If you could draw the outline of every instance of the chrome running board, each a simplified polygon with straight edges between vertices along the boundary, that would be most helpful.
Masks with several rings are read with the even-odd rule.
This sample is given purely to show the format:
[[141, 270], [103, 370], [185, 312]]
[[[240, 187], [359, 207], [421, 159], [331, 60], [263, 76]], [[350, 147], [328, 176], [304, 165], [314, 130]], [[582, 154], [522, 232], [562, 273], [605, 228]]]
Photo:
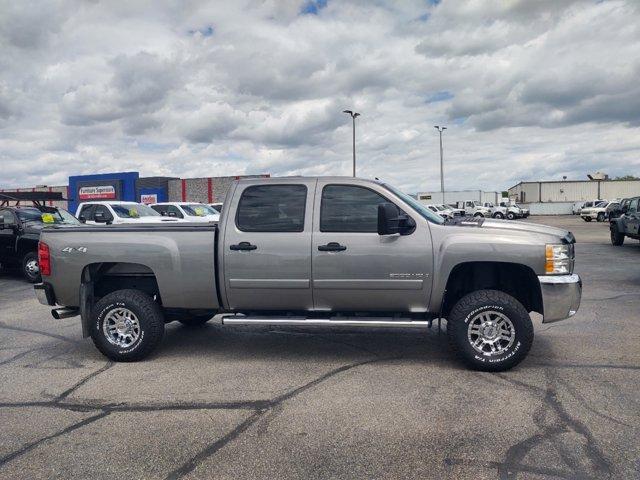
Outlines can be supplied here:
[[408, 319], [394, 320], [384, 320], [374, 317], [343, 318], [339, 319], [315, 318], [294, 317], [290, 318], [282, 317], [257, 317], [235, 316], [226, 316], [222, 318], [222, 325], [241, 326], [259, 325], [264, 326], [285, 326], [308, 327], [320, 327], [379, 328], [431, 328], [431, 320], [412, 320]]

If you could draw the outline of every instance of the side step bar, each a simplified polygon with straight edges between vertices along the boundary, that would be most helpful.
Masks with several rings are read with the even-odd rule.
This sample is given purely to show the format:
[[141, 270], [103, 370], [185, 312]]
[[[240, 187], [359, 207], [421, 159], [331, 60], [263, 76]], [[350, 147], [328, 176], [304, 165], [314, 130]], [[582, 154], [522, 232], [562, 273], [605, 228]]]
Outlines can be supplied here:
[[356, 328], [360, 327], [367, 328], [431, 328], [431, 320], [382, 320], [376, 317], [370, 318], [363, 317], [359, 318], [330, 319], [322, 318], [286, 318], [227, 316], [222, 318], [222, 324], [227, 325], [248, 326], [252, 325], [271, 326], [321, 327], [345, 327]]

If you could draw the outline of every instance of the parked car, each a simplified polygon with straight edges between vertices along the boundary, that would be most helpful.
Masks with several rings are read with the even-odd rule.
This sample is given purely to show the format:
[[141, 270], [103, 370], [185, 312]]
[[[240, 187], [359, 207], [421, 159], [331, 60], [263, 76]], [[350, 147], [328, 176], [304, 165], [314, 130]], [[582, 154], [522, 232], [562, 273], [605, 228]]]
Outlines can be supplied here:
[[219, 213], [221, 213], [222, 212], [223, 204], [222, 202], [217, 202], [213, 203], [207, 204]]
[[40, 281], [40, 272], [38, 264], [38, 243], [41, 230], [48, 225], [65, 226], [80, 225], [79, 221], [66, 210], [47, 206], [22, 207], [2, 206], [0, 210], [0, 262], [3, 266], [16, 267], [20, 268], [23, 276], [28, 281], [34, 283]]
[[621, 205], [617, 202], [611, 202], [603, 201], [590, 208], [584, 207], [582, 209], [580, 215], [582, 219], [588, 222], [594, 219], [599, 222], [602, 222], [609, 218], [609, 214], [612, 210], [616, 210]]
[[486, 202], [482, 205], [489, 209], [491, 213], [491, 218], [503, 219], [506, 217], [507, 213], [507, 208], [499, 206], [495, 206], [492, 202]]
[[456, 205], [458, 209], [463, 209], [466, 216], [479, 217], [486, 217], [490, 218], [492, 216], [490, 209], [485, 207], [478, 201], [459, 201]]
[[618, 206], [614, 207], [608, 212], [608, 216], [609, 220], [614, 219], [620, 217], [625, 209], [629, 207], [632, 198], [625, 198], [618, 201]]
[[622, 208], [622, 214], [618, 217], [610, 220], [610, 231], [611, 243], [616, 246], [620, 246], [624, 243], [625, 237], [640, 240], [640, 197], [632, 197]]
[[84, 337], [91, 336], [99, 351], [115, 361], [136, 361], [149, 355], [161, 342], [166, 320], [178, 320], [186, 324], [200, 324], [219, 313], [223, 325], [427, 329], [434, 318], [446, 318], [449, 341], [457, 355], [472, 368], [489, 371], [507, 370], [524, 359], [534, 340], [530, 311], [542, 313], [544, 324], [573, 316], [580, 304], [581, 280], [574, 272], [574, 236], [566, 230], [533, 224], [516, 224], [490, 219], [460, 219], [449, 223], [416, 200], [385, 183], [345, 177], [294, 177], [265, 179], [240, 179], [231, 184], [219, 224], [120, 225], [43, 230], [40, 246], [44, 282], [35, 287], [38, 300], [45, 304], [62, 306], [51, 311], [56, 319], [80, 315]]
[[91, 201], [82, 203], [77, 207], [76, 216], [80, 222], [94, 225], [99, 224], [133, 224], [148, 223], [171, 222], [178, 222], [180, 219], [174, 218], [164, 217], [150, 207], [141, 203], [121, 201]]
[[453, 212], [450, 210], [442, 206], [433, 204], [427, 204], [426, 207], [430, 209], [433, 212], [439, 215], [445, 219], [455, 218], [454, 217]]
[[153, 204], [149, 206], [163, 216], [185, 219], [190, 222], [210, 222], [219, 220], [219, 212], [218, 212], [208, 205], [200, 203], [190, 202], [165, 202], [161, 203]]
[[501, 201], [499, 206], [506, 209], [506, 215], [505, 213], [507, 219], [512, 220], [519, 218], [524, 218], [529, 215], [529, 210], [525, 210], [515, 203], [505, 201]]
[[447, 213], [453, 218], [453, 217], [463, 215], [459, 212], [458, 212], [450, 206], [449, 205], [441, 204], [435, 204], [435, 206], [441, 210]]
[[448, 204], [444, 206], [449, 209], [453, 212], [454, 216], [465, 216], [465, 209], [463, 208], [459, 208], [458, 209], [457, 204]]

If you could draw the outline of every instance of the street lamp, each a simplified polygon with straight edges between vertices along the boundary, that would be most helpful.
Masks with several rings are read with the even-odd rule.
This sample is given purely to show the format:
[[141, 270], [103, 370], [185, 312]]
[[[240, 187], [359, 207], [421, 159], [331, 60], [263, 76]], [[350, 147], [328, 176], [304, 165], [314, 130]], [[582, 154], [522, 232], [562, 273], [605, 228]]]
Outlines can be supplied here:
[[361, 115], [359, 114], [361, 113], [354, 112], [350, 110], [345, 110], [342, 112], [351, 115], [353, 128], [352, 130], [353, 132], [353, 177], [357, 176], [356, 175], [356, 159], [355, 138], [355, 118]]
[[448, 128], [445, 126], [433, 126], [438, 130], [439, 134], [440, 146], [440, 172], [442, 200], [443, 204], [446, 203], [445, 198], [443, 166], [443, 152], [442, 135], [443, 131]]

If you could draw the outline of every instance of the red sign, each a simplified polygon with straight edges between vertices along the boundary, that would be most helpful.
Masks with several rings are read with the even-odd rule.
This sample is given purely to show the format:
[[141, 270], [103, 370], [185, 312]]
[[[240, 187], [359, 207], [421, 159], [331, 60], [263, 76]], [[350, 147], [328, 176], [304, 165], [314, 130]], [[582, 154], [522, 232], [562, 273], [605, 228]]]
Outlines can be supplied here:
[[146, 204], [146, 205], [158, 203], [157, 194], [144, 194], [142, 195], [141, 196], [141, 203]]
[[82, 200], [111, 199], [116, 199], [116, 194], [114, 186], [93, 186], [91, 187], [81, 187], [79, 190], [79, 199]]

